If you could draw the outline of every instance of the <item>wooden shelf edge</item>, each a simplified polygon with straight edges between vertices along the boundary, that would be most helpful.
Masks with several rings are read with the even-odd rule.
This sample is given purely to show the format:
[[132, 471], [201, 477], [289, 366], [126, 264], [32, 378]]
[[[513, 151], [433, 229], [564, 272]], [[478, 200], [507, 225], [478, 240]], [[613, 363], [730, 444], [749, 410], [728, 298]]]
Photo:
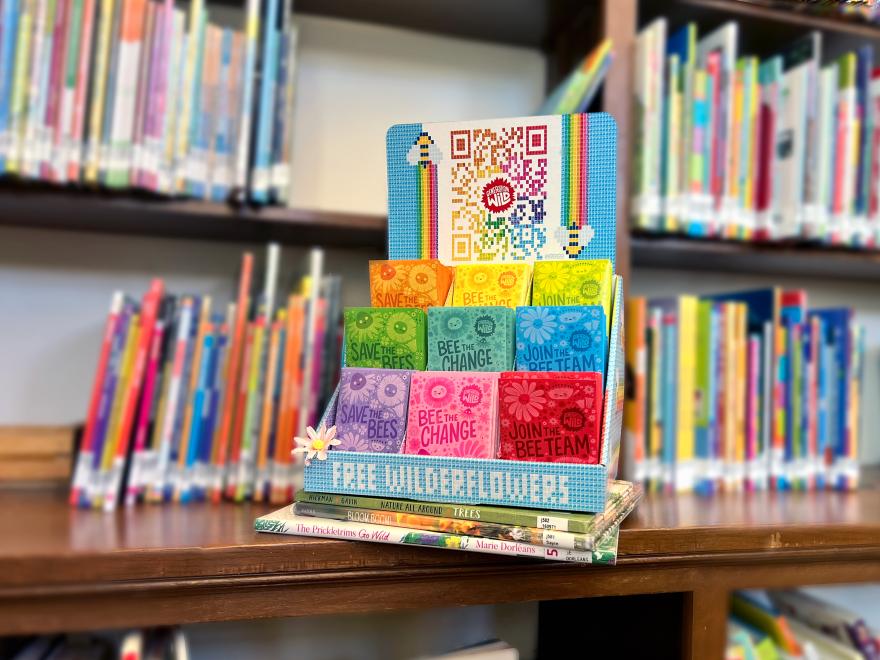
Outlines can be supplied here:
[[5, 188], [0, 189], [0, 224], [5, 226], [172, 238], [253, 242], [265, 242], [273, 240], [292, 245], [316, 245], [348, 247], [384, 248], [386, 242], [387, 218], [382, 215], [351, 213], [278, 207], [238, 208], [225, 204], [191, 200], [170, 200], [117, 196], [66, 190], [49, 190], [37, 187]]
[[633, 267], [763, 274], [771, 275], [819, 277], [848, 280], [880, 281], [880, 252], [828, 247], [806, 244], [772, 243], [754, 243], [695, 239], [679, 236], [633, 233], [630, 240]]
[[767, 2], [757, 2], [753, 0], [677, 0], [680, 4], [764, 20], [801, 26], [817, 30], [838, 32], [876, 40], [880, 38], [880, 27], [869, 23], [843, 17], [817, 15], [802, 10], [782, 8]]

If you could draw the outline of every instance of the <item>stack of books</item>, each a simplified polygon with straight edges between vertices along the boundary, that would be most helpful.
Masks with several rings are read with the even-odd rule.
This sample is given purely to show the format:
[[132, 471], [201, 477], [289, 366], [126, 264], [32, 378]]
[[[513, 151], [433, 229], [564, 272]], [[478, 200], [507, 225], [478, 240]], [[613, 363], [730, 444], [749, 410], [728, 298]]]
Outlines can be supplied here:
[[543, 558], [548, 560], [603, 564], [615, 564], [620, 523], [635, 507], [641, 495], [641, 488], [628, 482], [616, 481], [610, 483], [605, 510], [599, 513], [577, 513], [482, 505], [448, 504], [410, 500], [307, 492], [297, 492], [295, 504], [255, 520], [255, 529], [263, 532], [422, 546], [503, 555]]
[[0, 174], [53, 183], [143, 190], [164, 195], [183, 195], [214, 201], [286, 202], [288, 194], [297, 34], [288, 0], [248, 1], [243, 31], [210, 23], [204, 0], [192, 0], [187, 13], [169, 0], [10, 0], [2, 4], [0, 39]]
[[880, 238], [880, 163], [875, 154], [880, 136], [880, 69], [875, 68], [873, 45], [867, 44], [833, 59], [824, 57], [820, 32], [808, 33], [773, 56], [762, 60], [738, 51], [739, 25], [732, 21], [701, 37], [693, 22], [669, 34], [666, 18], [653, 21], [638, 36], [635, 69], [636, 111], [634, 193], [631, 207], [633, 226], [638, 230], [747, 241], [801, 240], [867, 249], [876, 247]]
[[631, 298], [626, 305], [626, 359], [630, 381], [624, 409], [625, 440], [633, 458], [634, 478], [653, 490], [696, 491], [709, 494], [718, 490], [855, 489], [859, 480], [859, 432], [865, 352], [865, 329], [855, 322], [851, 308], [809, 309], [806, 291], [771, 288], [698, 298], [687, 295], [665, 299]]
[[322, 252], [313, 250], [310, 273], [291, 296], [276, 302], [280, 254], [279, 245], [269, 245], [262, 294], [253, 296], [254, 260], [250, 252], [243, 255], [237, 300], [218, 311], [209, 296], [166, 294], [162, 280], [155, 280], [139, 304], [119, 291], [114, 294], [105, 328], [70, 495], [72, 506], [114, 508], [122, 499], [128, 504], [144, 501], [156, 502], [228, 499], [285, 502], [293, 497], [294, 464], [291, 459], [292, 437], [314, 423], [336, 385], [341, 341], [340, 277], [322, 275]]
[[880, 660], [880, 635], [869, 628], [862, 616], [803, 590], [760, 591], [752, 590], [734, 594], [731, 604], [731, 617], [728, 624], [728, 649], [726, 657], [733, 659], [760, 658], [815, 658], [849, 660]]

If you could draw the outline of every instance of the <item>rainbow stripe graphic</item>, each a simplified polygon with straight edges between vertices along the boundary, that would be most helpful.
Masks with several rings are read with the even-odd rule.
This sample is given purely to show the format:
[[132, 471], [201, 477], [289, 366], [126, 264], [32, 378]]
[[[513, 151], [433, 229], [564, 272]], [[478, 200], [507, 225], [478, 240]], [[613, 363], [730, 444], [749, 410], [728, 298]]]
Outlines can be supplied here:
[[422, 132], [416, 140], [413, 145], [418, 151], [417, 167], [419, 168], [419, 212], [421, 232], [419, 252], [422, 258], [437, 258], [437, 215], [438, 211], [437, 194], [437, 166], [435, 160], [435, 148], [433, 138], [426, 132]]
[[587, 224], [588, 156], [588, 119], [586, 114], [562, 115], [562, 194], [561, 217], [569, 236], [565, 250], [570, 258], [578, 258], [584, 249], [585, 245], [580, 245], [580, 230]]

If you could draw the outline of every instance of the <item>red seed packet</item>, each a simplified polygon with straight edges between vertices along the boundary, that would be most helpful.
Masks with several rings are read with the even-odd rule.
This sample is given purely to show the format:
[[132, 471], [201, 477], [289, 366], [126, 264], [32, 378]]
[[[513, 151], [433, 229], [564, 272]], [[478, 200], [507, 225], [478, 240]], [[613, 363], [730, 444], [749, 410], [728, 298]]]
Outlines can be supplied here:
[[503, 372], [499, 379], [500, 443], [499, 458], [509, 460], [598, 464], [601, 444], [601, 428], [603, 401], [601, 373]]

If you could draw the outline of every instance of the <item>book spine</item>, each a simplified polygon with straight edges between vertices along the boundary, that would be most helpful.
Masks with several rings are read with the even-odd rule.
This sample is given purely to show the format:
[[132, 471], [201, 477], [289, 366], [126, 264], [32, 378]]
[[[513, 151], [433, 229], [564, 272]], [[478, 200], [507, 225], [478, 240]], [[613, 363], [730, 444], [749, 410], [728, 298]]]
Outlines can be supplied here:
[[[196, 442], [200, 428], [198, 424], [204, 393], [201, 385], [205, 363], [204, 355], [205, 337], [211, 333], [210, 315], [212, 300], [207, 296], [201, 299], [193, 342], [192, 358], [188, 367], [188, 375], [186, 379], [189, 383], [185, 400], [178, 451], [175, 461], [177, 468], [175, 473], [177, 477], [172, 484], [174, 501], [182, 501], [184, 490], [188, 493], [191, 475], [187, 459], [191, 456], [190, 445]], [[194, 427], [193, 419], [197, 420]]]
[[129, 186], [143, 189], [144, 152], [143, 148], [147, 117], [151, 111], [150, 104], [155, 95], [153, 79], [157, 72], [158, 66], [156, 50], [160, 28], [161, 7], [153, 2], [147, 2], [145, 24], [142, 41], [137, 88], [135, 112], [132, 133], [129, 164]]
[[68, 178], [68, 162], [70, 150], [72, 145], [71, 138], [80, 50], [82, 46], [82, 39], [84, 0], [72, 0], [69, 11], [69, 30], [67, 36], [67, 47], [64, 61], [58, 110], [49, 162], [51, 178], [59, 182], [66, 182]]
[[[205, 23], [204, 0], [194, 0], [190, 6], [188, 37], [186, 48], [184, 75], [182, 80], [181, 95], [181, 113], [178, 121], [176, 155], [178, 162], [188, 166], [195, 113], [198, 106], [198, 92], [200, 85], [200, 57], [203, 46], [203, 38]], [[177, 177], [175, 188], [176, 192], [184, 192], [186, 187], [186, 171], [181, 169]]]
[[134, 438], [129, 479], [126, 491], [125, 504], [130, 507], [136, 503], [146, 480], [143, 477], [150, 472], [150, 465], [153, 457], [148, 454], [147, 441], [152, 408], [155, 401], [155, 392], [161, 362], [165, 328], [163, 321], [157, 321], [151, 340], [143, 387]]
[[151, 343], [163, 290], [163, 282], [157, 279], [152, 284], [150, 290], [146, 295], [142, 306], [141, 325], [130, 374], [128, 387], [121, 412], [119, 431], [115, 452], [111, 459], [110, 472], [108, 476], [108, 484], [103, 501], [105, 510], [114, 510], [121, 492], [123, 474], [128, 456], [135, 416], [143, 382]]
[[264, 204], [269, 203], [269, 189], [271, 174], [271, 149], [273, 125], [272, 119], [277, 63], [279, 0], [267, 0], [263, 34], [260, 83], [256, 129], [255, 150], [250, 195], [253, 202]]
[[185, 33], [185, 13], [181, 10], [175, 9], [173, 13], [173, 24], [171, 41], [169, 45], [168, 67], [165, 106], [160, 138], [156, 187], [159, 192], [169, 195], [173, 194], [176, 179], [177, 159], [176, 147], [179, 121], [182, 103], [181, 96], [183, 80], [178, 62], [187, 48], [187, 37]]
[[242, 349], [242, 358], [241, 367], [238, 377], [238, 384], [235, 390], [235, 422], [231, 430], [231, 444], [229, 458], [229, 463], [226, 467], [227, 480], [224, 486], [226, 497], [230, 499], [234, 499], [238, 490], [242, 439], [245, 431], [250, 377], [254, 351], [254, 336], [256, 329], [256, 321], [247, 324]]
[[214, 36], [218, 29], [203, 22], [199, 35], [199, 47], [196, 64], [195, 95], [192, 108], [193, 114], [190, 125], [189, 151], [186, 172], [186, 191], [190, 196], [201, 199], [205, 197], [205, 184], [208, 176], [207, 167], [208, 157], [205, 133], [210, 130], [211, 78], [216, 62], [215, 40]]
[[15, 69], [15, 47], [17, 42], [19, 14], [19, 0], [6, 0], [0, 7], [0, 24], [2, 28], [0, 32], [0, 174], [4, 174], [11, 146], [11, 101]]
[[571, 550], [588, 551], [593, 549], [594, 538], [589, 535], [526, 527], [501, 525], [496, 523], [480, 521], [464, 521], [456, 519], [421, 515], [299, 502], [293, 506], [295, 515], [353, 522], [412, 528], [436, 532], [460, 533], [468, 536], [489, 538]]
[[58, 178], [52, 159], [54, 148], [56, 133], [60, 128], [60, 107], [64, 84], [68, 34], [70, 26], [70, 12], [73, 0], [57, 0], [57, 4], [53, 31], [46, 105], [41, 134], [38, 161], [39, 175], [42, 180], [57, 182]]
[[229, 190], [229, 160], [233, 118], [230, 111], [232, 98], [230, 93], [233, 77], [233, 30], [223, 29], [221, 38], [219, 74], [215, 92], [215, 117], [214, 130], [210, 138], [213, 144], [213, 158], [210, 170], [210, 187], [208, 195], [211, 200], [220, 203], [226, 200]]
[[[237, 396], [242, 372], [242, 357], [245, 350], [247, 319], [250, 306], [250, 295], [253, 267], [253, 254], [245, 253], [242, 258], [242, 262], [237, 301], [235, 305], [235, 313], [234, 326], [230, 326], [232, 335], [229, 353], [228, 368], [225, 373], [225, 386], [217, 449], [213, 462], [218, 475], [226, 465], [230, 440], [234, 433]], [[223, 485], [217, 480], [212, 485], [212, 501], [219, 501]]]
[[113, 345], [120, 319], [124, 297], [121, 291], [117, 291], [113, 295], [108, 316], [106, 321], [88, 410], [79, 453], [77, 458], [69, 503], [74, 506], [78, 504], [86, 486], [91, 482], [91, 473], [97, 421], [105, 386], [112, 368], [110, 361], [113, 350]]
[[348, 540], [364, 540], [383, 543], [425, 546], [500, 555], [543, 558], [554, 561], [565, 561], [583, 563], [594, 563], [594, 553], [540, 546], [457, 534], [427, 532], [404, 528], [340, 521], [332, 521], [296, 516], [275, 520], [270, 515], [255, 521], [255, 529], [266, 532]]
[[250, 372], [247, 376], [247, 401], [244, 413], [244, 422], [241, 435], [240, 452], [238, 463], [238, 473], [235, 500], [239, 502], [249, 498], [253, 492], [254, 480], [256, 441], [259, 430], [259, 414], [262, 392], [260, 388], [261, 374], [266, 362], [263, 358], [266, 329], [265, 316], [261, 316], [255, 323], [251, 356]]
[[83, 483], [79, 502], [80, 506], [91, 507], [97, 488], [104, 448], [107, 440], [111, 416], [121, 375], [126, 343], [133, 318], [133, 310], [129, 302], [124, 302], [113, 341], [99, 406], [96, 413], [94, 434], [91, 440], [92, 463], [88, 470], [88, 475]]
[[26, 125], [26, 110], [29, 85], [25, 82], [29, 79], [31, 59], [31, 39], [34, 29], [35, 13], [37, 0], [22, 0], [20, 11], [17, 37], [15, 47], [15, 62], [10, 103], [9, 134], [9, 141], [6, 158], [5, 170], [14, 174], [20, 173], [25, 129]]
[[113, 108], [112, 113], [113, 117], [109, 140], [109, 149], [105, 184], [113, 188], [127, 187], [130, 182], [130, 173], [132, 150], [132, 139], [137, 112], [139, 76], [135, 74], [141, 70], [141, 57], [146, 19], [146, 0], [126, 0], [121, 26], [117, 57], [118, 65], [116, 77]]
[[174, 355], [171, 370], [165, 412], [161, 432], [158, 450], [157, 466], [155, 480], [150, 489], [150, 500], [162, 502], [168, 485], [169, 469], [174, 432], [177, 422], [180, 398], [186, 394], [182, 391], [184, 384], [183, 379], [187, 348], [194, 311], [192, 298], [186, 297], [182, 303], [177, 324], [177, 336], [174, 348]]
[[101, 131], [104, 121], [104, 114], [108, 83], [110, 50], [113, 32], [114, 15], [119, 11], [116, 0], [101, 0], [97, 36], [96, 50], [92, 70], [92, 80], [89, 107], [88, 139], [85, 153], [83, 178], [87, 183], [94, 184], [98, 183], [100, 156]]
[[254, 495], [254, 501], [261, 502], [268, 499], [269, 481], [271, 470], [269, 451], [269, 443], [273, 428], [272, 421], [276, 413], [274, 394], [278, 371], [278, 360], [280, 348], [281, 322], [277, 321], [271, 327], [269, 340], [266, 376], [263, 383], [262, 406], [262, 413], [259, 426], [259, 441], [257, 450]]
[[137, 0], [119, 0], [120, 3], [113, 15], [113, 22], [111, 27], [106, 89], [102, 118], [98, 148], [97, 165], [97, 182], [102, 185], [106, 185], [107, 174], [111, 165], [113, 129], [118, 92], [120, 48], [122, 44], [122, 29], [126, 18], [131, 12], [131, 3]]
[[255, 75], [257, 52], [257, 42], [260, 30], [260, 0], [247, 0], [245, 26], [245, 47], [243, 73], [243, 82], [241, 94], [241, 109], [239, 115], [239, 122], [238, 141], [236, 151], [235, 178], [235, 186], [239, 196], [246, 198], [248, 189], [249, 177], [252, 117], [254, 108]]
[[199, 357], [194, 363], [193, 376], [198, 380], [193, 389], [191, 409], [188, 409], [188, 419], [185, 419], [185, 426], [188, 430], [187, 440], [182, 447], [180, 454], [181, 479], [175, 492], [175, 499], [185, 504], [191, 499], [195, 481], [196, 460], [202, 435], [205, 429], [205, 409], [210, 403], [208, 383], [215, 355], [213, 327], [211, 323], [205, 321], [201, 335]]
[[75, 51], [76, 68], [74, 88], [70, 102], [71, 106], [68, 132], [62, 148], [62, 163], [66, 171], [65, 176], [68, 181], [77, 183], [81, 181], [83, 159], [86, 146], [85, 124], [86, 112], [86, 102], [92, 78], [93, 61], [92, 57], [95, 50], [95, 42], [94, 35], [97, 0], [83, 0], [80, 36]]
[[646, 479], [646, 431], [645, 426], [647, 407], [646, 394], [647, 360], [646, 337], [646, 298], [634, 298], [627, 301], [625, 325], [631, 329], [625, 334], [626, 348], [626, 361], [633, 378], [632, 396], [627, 398], [624, 405], [624, 427], [626, 435], [625, 446], [631, 448], [629, 471], [633, 481], [644, 483]]
[[286, 339], [284, 351], [284, 363], [279, 405], [275, 462], [276, 473], [272, 479], [272, 494], [269, 500], [274, 503], [282, 503], [288, 501], [293, 495], [291, 474], [292, 458], [291, 454], [293, 438], [296, 433], [298, 408], [300, 398], [304, 303], [302, 296], [293, 295], [289, 297], [286, 321]]
[[131, 319], [120, 364], [120, 369], [102, 450], [99, 455], [95, 455], [98, 473], [90, 499], [92, 507], [97, 509], [102, 508], [105, 495], [109, 489], [110, 478], [119, 441], [121, 424], [130, 383], [132, 368], [134, 364], [141, 328], [141, 313], [134, 313]]
[[523, 527], [581, 534], [592, 534], [597, 527], [596, 516], [585, 514], [580, 516], [561, 513], [548, 514], [529, 510], [503, 507], [488, 507], [477, 505], [457, 505], [438, 503], [423, 503], [406, 500], [396, 500], [392, 499], [298, 491], [295, 496], [297, 503], [321, 504], [342, 507], [419, 515], [428, 515], [440, 518], [448, 518], [465, 521], [478, 521], [510, 526]]
[[228, 368], [229, 346], [229, 330], [234, 320], [234, 304], [230, 304], [226, 320], [221, 326], [215, 337], [215, 354], [208, 377], [208, 393], [206, 407], [203, 413], [203, 431], [200, 439], [195, 472], [195, 496], [198, 501], [205, 501], [218, 474], [213, 463], [218, 432], [220, 410], [225, 384], [223, 377]]
[[149, 89], [148, 107], [144, 121], [140, 177], [138, 182], [141, 187], [152, 192], [159, 192], [159, 174], [161, 154], [161, 145], [165, 124], [168, 120], [166, 116], [167, 111], [169, 60], [174, 38], [174, 0], [166, 0], [156, 10], [154, 47], [151, 58], [152, 62]]
[[55, 0], [37, 0], [31, 48], [31, 61], [28, 82], [28, 91], [23, 133], [24, 137], [21, 146], [21, 156], [20, 175], [34, 177], [36, 173], [34, 166], [37, 153], [39, 129], [42, 121], [44, 92], [43, 81], [48, 78], [48, 52], [55, 6]]
[[291, 176], [294, 130], [295, 109], [294, 105], [297, 71], [298, 26], [288, 21], [287, 32], [287, 67], [283, 111], [283, 133], [280, 139], [281, 145], [281, 151], [278, 157], [273, 174], [273, 184], [275, 188], [278, 202], [287, 205], [290, 201]]

